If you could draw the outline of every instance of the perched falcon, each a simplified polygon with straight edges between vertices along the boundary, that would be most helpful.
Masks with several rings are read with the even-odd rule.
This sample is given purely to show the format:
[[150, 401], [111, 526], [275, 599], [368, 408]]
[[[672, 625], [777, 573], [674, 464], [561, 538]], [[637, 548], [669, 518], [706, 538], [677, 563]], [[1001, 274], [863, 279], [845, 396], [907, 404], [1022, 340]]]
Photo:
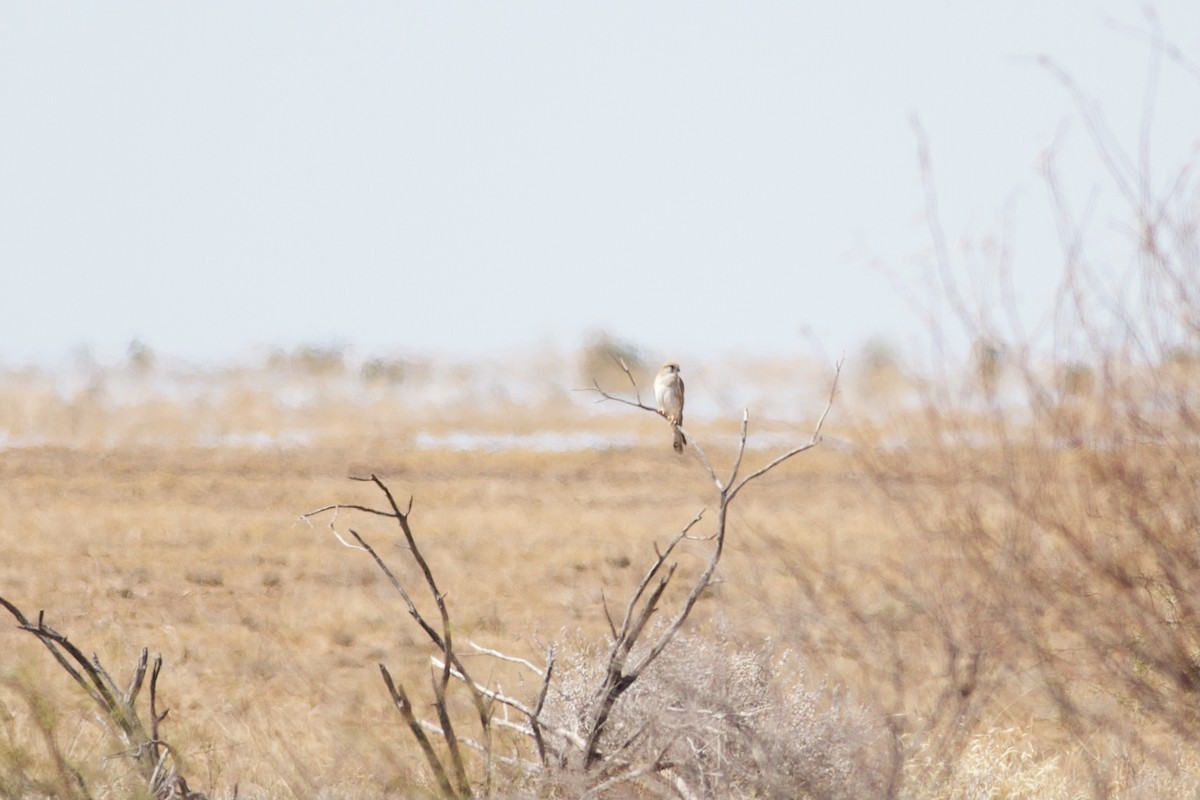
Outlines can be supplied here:
[[687, 441], [680, 427], [683, 422], [684, 394], [684, 384], [679, 373], [679, 365], [674, 362], [666, 362], [662, 366], [654, 382], [655, 395], [659, 413], [663, 415], [673, 426], [674, 434], [673, 446], [676, 453], [681, 453]]

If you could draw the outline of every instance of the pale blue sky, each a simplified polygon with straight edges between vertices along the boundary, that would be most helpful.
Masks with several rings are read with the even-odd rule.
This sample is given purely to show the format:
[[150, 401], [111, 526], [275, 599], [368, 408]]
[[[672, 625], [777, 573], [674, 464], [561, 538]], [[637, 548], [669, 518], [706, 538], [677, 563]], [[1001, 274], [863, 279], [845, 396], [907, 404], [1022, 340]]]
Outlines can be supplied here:
[[[550, 342], [569, 350], [600, 327], [657, 352], [805, 351], [807, 328], [832, 352], [851, 349], [875, 332], [903, 340], [915, 325], [889, 285], [868, 264], [873, 256], [906, 275], [928, 244], [911, 116], [918, 115], [930, 139], [944, 225], [953, 238], [997, 231], [1000, 213], [1010, 210], [1021, 301], [1042, 301], [1058, 256], [1037, 165], [1041, 153], [1060, 132], [1066, 176], [1082, 198], [1102, 182], [1070, 97], [1035, 57], [1053, 56], [1099, 104], [1126, 146], [1136, 147], [1149, 52], [1142, 6], [1132, 0], [969, 2], [605, 2], [601, 3], [215, 2], [0, 3], [0, 363], [55, 359], [81, 344], [119, 355], [134, 336], [162, 353], [226, 361], [268, 346], [344, 342], [361, 350], [477, 354]], [[1195, 157], [1200, 131], [1200, 80], [1166, 69], [1155, 119], [1156, 153], [1168, 167]], [[1192, 56], [1200, 53], [1200, 2], [1173, 0], [1156, 4], [1166, 37]]]

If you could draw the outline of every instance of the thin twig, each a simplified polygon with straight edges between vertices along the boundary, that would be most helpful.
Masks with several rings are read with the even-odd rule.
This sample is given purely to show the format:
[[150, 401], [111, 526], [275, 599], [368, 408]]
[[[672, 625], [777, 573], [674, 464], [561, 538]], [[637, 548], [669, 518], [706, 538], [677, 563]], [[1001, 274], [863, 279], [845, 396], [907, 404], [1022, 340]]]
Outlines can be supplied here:
[[508, 655], [496, 650], [483, 647], [468, 639], [468, 645], [477, 652], [483, 655], [487, 655], [500, 660], [522, 665], [532, 671], [540, 677], [544, 675], [544, 671], [529, 661], [519, 657]]
[[613, 401], [644, 410], [665, 418], [665, 416], [658, 408], [645, 405], [642, 401], [638, 384], [630, 369], [623, 359], [613, 356], [614, 361], [619, 365], [629, 381], [636, 398], [635, 402], [619, 396], [611, 394], [601, 388], [597, 380], [593, 379], [593, 390], [601, 395], [601, 401]]
[[608, 401], [613, 401], [654, 413], [661, 416], [657, 408], [648, 406], [641, 402], [640, 395], [635, 402], [619, 396], [611, 394], [604, 390], [599, 386], [598, 382], [594, 382], [593, 390], [602, 396], [599, 402]]
[[[522, 759], [493, 753], [492, 757], [504, 764], [522, 769], [525, 773], [534, 774], [540, 774], [543, 769], [542, 765]], [[458, 741], [486, 755], [488, 754], [484, 745], [468, 737], [462, 737]], [[441, 732], [437, 726], [425, 720], [418, 720], [418, 722], [425, 730], [440, 736]], [[529, 732], [516, 726], [510, 726], [524, 733]]]
[[355, 548], [364, 550], [369, 553], [377, 565], [400, 595], [406, 604], [409, 614], [425, 632], [428, 637], [439, 647], [443, 647], [442, 637], [423, 616], [400, 581], [373, 548], [353, 529], [348, 530], [359, 543], [361, 547]]
[[743, 409], [743, 415], [741, 424], [739, 445], [733, 465], [731, 469], [729, 477], [723, 486], [718, 484], [718, 490], [723, 492], [724, 486], [733, 486], [741, 466], [746, 447], [749, 419], [749, 414], [748, 409]]
[[[520, 701], [476, 683], [471, 686], [477, 692], [495, 701], [514, 709], [527, 717], [538, 719], [538, 723], [543, 729], [553, 733], [581, 750], [586, 743], [579, 735], [566, 729], [551, 725], [537, 715], [533, 710]], [[455, 669], [451, 669], [451, 676], [467, 684], [467, 678]], [[431, 663], [440, 668], [444, 663], [435, 657], [431, 657]]]
[[701, 463], [705, 468], [714, 484], [719, 492], [724, 492], [725, 486], [717, 476], [715, 471], [711, 463], [695, 437], [685, 432], [687, 440]]
[[552, 644], [547, 653], [546, 666], [542, 683], [532, 714], [528, 716], [539, 757], [544, 765], [547, 760], [545, 744], [541, 732], [541, 724], [539, 720], [547, 697], [552, 678], [556, 655], [555, 649]]
[[838, 383], [844, 359], [839, 359], [835, 367], [835, 372], [827, 402], [819, 418], [809, 442], [792, 449], [777, 457], [766, 465], [747, 476], [729, 490], [728, 501], [732, 500], [747, 484], [770, 471], [780, 464], [799, 454], [815, 447], [822, 441], [821, 432], [826, 419], [836, 397]]
[[615, 641], [618, 635], [603, 588], [601, 588], [602, 609], [609, 628], [611, 639]]

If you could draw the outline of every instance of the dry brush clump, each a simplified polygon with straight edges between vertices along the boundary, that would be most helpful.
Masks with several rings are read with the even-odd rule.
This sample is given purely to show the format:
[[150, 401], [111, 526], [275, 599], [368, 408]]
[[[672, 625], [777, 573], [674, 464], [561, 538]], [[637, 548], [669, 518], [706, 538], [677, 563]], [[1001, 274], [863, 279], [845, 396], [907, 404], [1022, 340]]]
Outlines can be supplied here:
[[[383, 683], [427, 767], [430, 790], [447, 797], [495, 796], [520, 785], [527, 792], [605, 797], [647, 792], [683, 797], [766, 796], [851, 797], [873, 794], [887, 782], [887, 759], [876, 756], [883, 728], [870, 724], [868, 715], [833, 693], [820, 694], [794, 677], [788, 682], [769, 649], [743, 649], [726, 642], [699, 639], [684, 630], [699, 600], [709, 595], [726, 544], [728, 512], [741, 491], [788, 460], [818, 445], [837, 384], [835, 375], [828, 402], [810, 440], [743, 474], [749, 419], [744, 413], [738, 447], [727, 476], [720, 476], [693, 437], [689, 449], [715, 488], [715, 511], [698, 513], [662, 545], [621, 608], [602, 603], [609, 634], [606, 643], [577, 647], [564, 659], [557, 645], [548, 645], [542, 664], [458, 639], [448, 600], [423, 553], [411, 519], [412, 500], [403, 507], [379, 476], [360, 479], [373, 485], [386, 500], [382, 509], [360, 504], [334, 504], [306, 514], [307, 519], [329, 514], [329, 528], [341, 544], [367, 553], [401, 597], [408, 615], [431, 645], [429, 683], [424, 699], [415, 699], [418, 689], [395, 679], [386, 664], [379, 665]], [[401, 549], [417, 568], [423, 603], [362, 533], [338, 519], [346, 511], [394, 522], [402, 535]], [[475, 678], [495, 671], [472, 660], [478, 655], [515, 668], [528, 688], [520, 697], [506, 692], [498, 681]], [[677, 581], [679, 545], [686, 543], [707, 550], [696, 573]], [[601, 397], [657, 414], [642, 402], [634, 374], [621, 364], [636, 399], [621, 398], [596, 387]]]
[[[633, 763], [669, 763], [669, 773], [698, 797], [787, 797], [852, 798], [881, 796], [888, 769], [885, 727], [875, 715], [831, 686], [813, 682], [791, 652], [778, 653], [770, 642], [752, 644], [719, 635], [678, 635], [627, 695], [611, 719], [601, 742], [606, 751], [624, 753]], [[592, 643], [575, 640], [559, 651], [558, 676], [545, 707], [545, 716], [560, 727], [578, 732], [585, 728], [604, 656]], [[572, 775], [555, 775], [551, 778], [570, 783]]]

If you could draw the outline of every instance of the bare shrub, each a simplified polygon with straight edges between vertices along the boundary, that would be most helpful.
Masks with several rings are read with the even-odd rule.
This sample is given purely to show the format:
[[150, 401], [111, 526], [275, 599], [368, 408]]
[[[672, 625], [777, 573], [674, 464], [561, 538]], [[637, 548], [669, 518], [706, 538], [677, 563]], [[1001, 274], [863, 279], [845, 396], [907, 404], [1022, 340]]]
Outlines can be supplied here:
[[[1090, 248], [1087, 221], [1071, 212], [1052, 157], [1046, 161], [1045, 180], [1062, 239], [1063, 265], [1054, 306], [1041, 326], [1027, 324], [1015, 302], [1007, 251], [997, 250], [988, 291], [963, 291], [964, 267], [953, 260], [934, 217], [930, 220], [939, 288], [931, 302], [953, 312], [931, 330], [931, 351], [941, 358], [922, 387], [922, 408], [899, 432], [905, 446], [864, 451], [860, 464], [897, 508], [897, 518], [942, 551], [933, 565], [936, 586], [898, 581], [895, 587], [907, 611], [942, 624], [946, 641], [984, 668], [971, 676], [970, 691], [987, 688], [991, 710], [1042, 722], [1044, 733], [1087, 775], [1091, 794], [1105, 798], [1139, 782], [1121, 777], [1132, 764], [1170, 764], [1200, 740], [1200, 539], [1200, 413], [1200, 372], [1186, 355], [1200, 347], [1200, 193], [1191, 162], [1159, 182], [1149, 170], [1148, 115], [1136, 153], [1124, 149], [1092, 105], [1061, 68], [1046, 62], [1075, 98], [1107, 174], [1106, 190], [1124, 203], [1124, 263], [1114, 272], [1118, 250]], [[975, 759], [978, 729], [959, 738], [955, 758]], [[1152, 71], [1173, 53], [1154, 29]], [[931, 215], [936, 215], [929, 155], [921, 141]], [[948, 782], [959, 774], [952, 760], [943, 759]], [[955, 343], [964, 341], [970, 350], [955, 360]]]
[[345, 346], [341, 344], [310, 344], [297, 347], [290, 352], [279, 349], [273, 351], [268, 358], [267, 365], [271, 369], [288, 371], [311, 377], [334, 376], [342, 374], [345, 369]]
[[578, 368], [581, 376], [587, 384], [599, 386], [608, 391], [621, 391], [627, 386], [626, 370], [641, 384], [645, 384], [654, 377], [647, 364], [645, 356], [636, 346], [603, 331], [590, 336], [578, 356]]
[[[792, 458], [816, 446], [836, 392], [840, 363], [827, 402], [810, 439], [743, 475], [749, 415], [743, 414], [738, 447], [727, 476], [721, 478], [693, 437], [688, 445], [715, 487], [715, 519], [707, 521], [703, 510], [661, 546], [618, 616], [604, 605], [610, 636], [607, 646], [579, 651], [592, 657], [575, 664], [564, 692], [555, 646], [548, 647], [544, 666], [469, 642], [470, 651], [519, 667], [537, 678], [534, 696], [519, 698], [505, 694], [498, 685], [476, 681], [457, 639], [447, 599], [422, 551], [411, 523], [412, 501], [402, 508], [387, 485], [376, 475], [358, 480], [372, 484], [385, 498], [385, 507], [335, 503], [303, 515], [306, 520], [328, 513], [330, 530], [341, 544], [367, 553], [401, 597], [410, 617], [432, 645], [429, 704], [437, 722], [422, 718], [407, 686], [379, 664], [386, 689], [423, 757], [438, 795], [450, 797], [490, 796], [499, 774], [544, 785], [568, 785], [588, 796], [607, 796], [614, 792], [670, 790], [684, 797], [776, 794], [784, 784], [790, 797], [799, 789], [813, 796], [844, 796], [852, 777], [875, 774], [848, 766], [871, 748], [843, 752], [829, 742], [843, 741], [816, 729], [827, 719], [794, 684], [772, 704], [769, 658], [718, 646], [675, 647], [699, 599], [708, 592], [725, 547], [729, 508], [744, 488]], [[401, 578], [356, 529], [337, 527], [342, 510], [395, 521], [403, 538], [403, 549], [418, 570], [434, 611], [423, 611]], [[683, 541], [708, 549], [700, 570], [673, 594], [668, 593], [679, 566], [673, 555]], [[634, 373], [623, 361], [620, 368], [635, 393], [632, 401], [597, 389], [601, 396], [657, 415], [661, 412], [643, 403]], [[773, 740], [781, 730], [797, 735], [791, 748]], [[465, 696], [466, 706], [455, 706], [451, 690]], [[554, 711], [546, 705], [553, 690], [557, 699]]]
[[377, 384], [400, 385], [408, 379], [413, 371], [413, 365], [405, 359], [384, 357], [377, 357], [368, 360], [363, 364], [360, 373], [362, 380], [369, 384]]
[[155, 367], [157, 359], [155, 352], [146, 342], [139, 338], [134, 338], [128, 345], [126, 353], [128, 369], [135, 374], [143, 374], [151, 372]]

